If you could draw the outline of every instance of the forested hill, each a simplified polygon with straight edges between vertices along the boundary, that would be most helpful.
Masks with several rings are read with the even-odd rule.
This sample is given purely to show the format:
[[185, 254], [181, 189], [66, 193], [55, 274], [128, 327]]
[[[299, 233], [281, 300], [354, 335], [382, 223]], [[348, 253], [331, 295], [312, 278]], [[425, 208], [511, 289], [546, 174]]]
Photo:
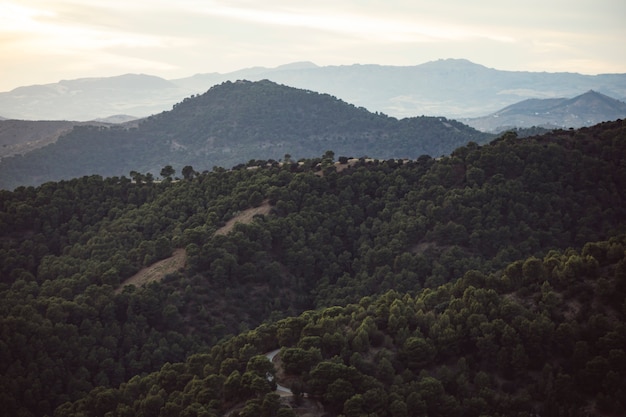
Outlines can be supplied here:
[[[0, 408], [10, 416], [220, 416], [234, 408], [240, 416], [287, 416], [264, 378], [271, 365], [257, 354], [282, 347], [283, 370], [331, 415], [357, 416], [366, 411], [376, 416], [437, 415], [559, 416], [623, 412], [626, 381], [625, 327], [626, 272], [626, 122], [620, 121], [520, 140], [510, 133], [483, 147], [472, 142], [441, 159], [333, 161], [332, 151], [300, 164], [255, 162], [257, 168], [217, 169], [176, 182], [131, 182], [129, 178], [92, 176], [0, 192]], [[142, 288], [120, 288], [120, 282], [182, 248], [186, 253], [186, 266]], [[243, 210], [269, 204], [273, 209], [225, 235], [214, 232]]]
[[201, 95], [193, 96], [174, 106], [172, 110], [145, 119], [138, 128], [112, 127], [78, 127], [55, 143], [20, 156], [3, 159], [0, 163], [0, 188], [12, 189], [20, 185], [37, 185], [47, 181], [73, 178], [88, 175], [118, 176], [127, 175], [132, 170], [157, 176], [163, 166], [170, 165], [178, 170], [191, 165], [200, 171], [210, 170], [215, 166], [228, 168], [253, 159], [282, 159], [286, 153], [297, 159], [317, 157], [329, 148], [342, 155], [359, 157], [366, 156], [383, 159], [396, 158], [416, 158], [421, 155], [442, 156], [470, 141], [484, 143], [493, 137], [455, 121], [431, 117], [418, 117], [399, 120], [359, 108], [328, 95], [279, 85], [269, 81], [239, 81], [220, 84]]

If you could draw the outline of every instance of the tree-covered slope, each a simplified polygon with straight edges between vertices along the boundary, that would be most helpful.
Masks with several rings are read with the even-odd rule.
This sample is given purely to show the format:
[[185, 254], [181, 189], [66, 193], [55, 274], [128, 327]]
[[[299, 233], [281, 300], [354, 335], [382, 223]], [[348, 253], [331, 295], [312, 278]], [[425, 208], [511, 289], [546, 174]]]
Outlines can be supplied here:
[[[622, 415], [626, 407], [626, 311], [626, 237], [586, 244], [582, 250], [552, 251], [542, 259], [532, 257], [512, 263], [503, 271], [488, 275], [470, 270], [453, 283], [425, 290], [414, 296], [393, 291], [360, 299], [359, 303], [306, 312], [302, 315], [267, 324], [214, 347], [210, 353], [191, 356], [185, 363], [165, 364], [159, 371], [123, 384], [117, 389], [96, 389], [79, 401], [62, 405], [55, 416], [101, 415], [128, 416], [219, 416], [227, 412], [242, 417], [296, 416], [293, 409], [315, 400], [324, 407], [325, 415], [396, 417], [411, 416], [561, 416]], [[278, 382], [290, 386], [295, 396], [281, 401], [268, 374], [280, 376]], [[278, 369], [263, 354], [280, 347]]]
[[423, 154], [438, 156], [447, 154], [470, 141], [481, 143], [493, 138], [458, 122], [443, 118], [419, 117], [399, 120], [358, 108], [328, 95], [283, 86], [267, 81], [237, 81], [215, 86], [203, 95], [193, 96], [174, 106], [173, 110], [146, 118], [136, 129], [122, 126], [102, 127], [77, 127], [55, 143], [20, 156], [3, 159], [0, 163], [0, 188], [11, 189], [20, 185], [37, 185], [47, 181], [73, 178], [87, 175], [122, 176], [133, 170], [157, 175], [163, 166], [171, 165], [178, 170], [190, 165], [201, 171], [210, 170], [214, 166], [230, 167], [254, 159], [282, 159], [286, 153], [297, 159], [316, 157], [328, 149], [345, 156], [388, 158], [416, 158]]
[[[301, 163], [282, 164], [257, 161], [230, 171], [218, 169], [177, 182], [132, 182], [129, 178], [93, 176], [0, 192], [0, 407], [13, 415], [51, 415], [60, 405], [59, 416], [75, 408], [85, 415], [105, 415], [116, 404], [127, 404], [112, 415], [137, 414], [135, 402], [152, 382], [138, 377], [160, 369], [169, 362], [170, 389], [150, 388], [143, 415], [167, 415], [165, 404], [178, 401], [168, 396], [189, 381], [183, 363], [192, 354], [215, 354], [215, 344], [231, 335], [304, 312], [337, 306], [367, 304], [367, 315], [389, 290], [413, 303], [435, 292], [449, 295], [431, 300], [423, 312], [438, 318], [448, 307], [450, 293], [459, 298], [470, 284], [478, 291], [493, 291], [494, 303], [513, 302], [522, 306], [507, 318], [478, 309], [488, 323], [501, 318], [521, 337], [528, 335], [527, 323], [512, 322], [517, 317], [538, 321], [534, 295], [546, 279], [568, 306], [576, 313], [586, 314], [589, 300], [605, 300], [590, 306], [609, 322], [594, 318], [604, 333], [568, 339], [565, 349], [576, 349], [577, 341], [586, 341], [589, 354], [582, 366], [599, 354], [591, 344], [611, 331], [624, 334], [615, 324], [624, 321], [619, 273], [624, 239], [605, 244], [587, 245], [626, 233], [626, 165], [626, 124], [618, 121], [575, 131], [559, 131], [538, 137], [519, 139], [509, 134], [485, 146], [471, 143], [438, 160], [424, 156], [414, 160], [332, 161], [332, 153]], [[487, 386], [514, 397], [537, 379], [535, 367], [525, 377], [481, 362], [477, 341], [465, 338], [458, 349], [468, 348], [466, 361]], [[169, 256], [176, 247], [186, 249], [187, 266], [143, 288], [118, 286], [144, 266]], [[290, 342], [279, 342], [271, 335], [238, 347], [223, 367], [227, 377], [247, 361], [248, 352], [262, 352], [278, 346], [297, 346], [300, 335], [285, 333]], [[411, 365], [410, 358], [398, 354], [392, 362], [392, 379], [374, 382], [382, 390], [405, 384], [394, 375], [409, 366], [406, 390], [420, 391], [420, 365]], [[221, 236], [213, 233], [238, 212], [267, 202], [273, 207], [272, 212]], [[440, 366], [454, 367], [463, 351], [437, 346], [426, 358], [435, 361], [424, 368], [438, 378]], [[227, 398], [213, 388], [188, 387], [205, 392], [194, 408], [210, 406], [214, 413], [241, 397], [239, 390]], [[418, 337], [416, 309], [399, 312], [399, 322], [407, 322], [406, 338]], [[557, 351], [547, 350], [546, 362], [574, 378]], [[452, 322], [454, 331], [482, 332], [480, 321]], [[389, 351], [406, 349], [386, 327], [376, 327], [390, 338]], [[471, 397], [444, 386], [458, 406]], [[326, 403], [331, 412], [345, 412], [339, 398]], [[378, 351], [350, 346], [367, 361]], [[524, 352], [534, 367], [537, 353], [524, 343]], [[580, 402], [598, 400], [596, 391], [581, 393]], [[501, 397], [495, 394], [481, 410], [491, 410]], [[114, 390], [124, 382], [129, 389], [120, 400]], [[206, 367], [206, 379], [223, 366], [216, 363]], [[600, 392], [612, 402], [618, 394], [604, 389]], [[205, 372], [205, 357], [192, 372]], [[498, 349], [517, 345], [501, 345], [500, 334], [494, 333]], [[315, 347], [316, 342], [309, 339], [301, 348]], [[370, 340], [378, 350], [387, 342]], [[354, 312], [354, 324], [366, 317]], [[402, 401], [407, 402], [410, 392], [402, 391]], [[612, 362], [610, 350], [600, 354]], [[354, 385], [354, 395], [366, 392]], [[536, 282], [526, 275], [538, 273]]]

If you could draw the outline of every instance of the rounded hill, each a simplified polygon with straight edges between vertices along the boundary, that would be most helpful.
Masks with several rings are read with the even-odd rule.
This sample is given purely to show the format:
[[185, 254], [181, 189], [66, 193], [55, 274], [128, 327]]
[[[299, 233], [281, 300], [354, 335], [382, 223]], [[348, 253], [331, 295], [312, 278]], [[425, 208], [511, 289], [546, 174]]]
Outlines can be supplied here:
[[201, 171], [218, 166], [227, 168], [254, 159], [280, 159], [287, 153], [296, 158], [311, 158], [330, 150], [339, 155], [385, 159], [396, 158], [416, 158], [422, 155], [441, 156], [471, 141], [483, 144], [493, 137], [460, 123], [440, 117], [418, 117], [399, 120], [379, 113], [373, 113], [328, 95], [290, 87], [264, 80], [255, 82], [245, 81], [227, 82], [215, 86], [202, 95], [192, 96], [175, 105], [173, 109], [144, 119], [135, 129], [127, 126], [101, 127], [77, 127], [53, 144], [16, 158], [8, 158], [0, 162], [0, 189], [89, 175], [120, 176], [135, 171], [158, 174], [163, 166], [170, 165], [179, 171], [185, 166], [192, 166]]

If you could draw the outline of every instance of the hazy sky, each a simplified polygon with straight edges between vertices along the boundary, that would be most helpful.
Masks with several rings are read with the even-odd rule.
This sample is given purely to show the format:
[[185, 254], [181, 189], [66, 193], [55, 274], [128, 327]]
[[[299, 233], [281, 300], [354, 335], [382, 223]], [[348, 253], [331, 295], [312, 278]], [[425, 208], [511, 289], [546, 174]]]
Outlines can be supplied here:
[[496, 69], [542, 71], [566, 71], [592, 74], [612, 72], [626, 73], [626, 0], [432, 0], [262, 0], [0, 0], [0, 91], [7, 91], [22, 85], [50, 83], [63, 79], [136, 73], [154, 74], [169, 79], [190, 76], [197, 73], [226, 72], [253, 66], [273, 67], [296, 61], [311, 61], [319, 65], [377, 64], [414, 65], [442, 58], [464, 58]]

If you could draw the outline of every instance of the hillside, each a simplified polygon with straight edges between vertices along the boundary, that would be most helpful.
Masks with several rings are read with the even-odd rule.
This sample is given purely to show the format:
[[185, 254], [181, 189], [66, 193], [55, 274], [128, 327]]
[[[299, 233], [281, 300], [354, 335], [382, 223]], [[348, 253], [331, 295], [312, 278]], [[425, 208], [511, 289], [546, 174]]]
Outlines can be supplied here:
[[20, 87], [11, 91], [0, 93], [0, 115], [11, 118], [36, 120], [49, 119], [91, 120], [117, 114], [127, 114], [137, 117], [145, 117], [167, 110], [190, 95], [202, 94], [216, 84], [243, 79], [257, 81], [265, 79], [293, 87], [326, 93], [374, 112], [382, 112], [398, 118], [410, 117], [418, 115], [441, 116], [454, 119], [483, 116], [528, 98], [546, 98], [573, 97], [582, 91], [595, 90], [622, 100], [626, 100], [626, 74], [602, 74], [594, 76], [570, 73], [549, 73], [496, 70], [461, 59], [445, 59], [412, 66], [365, 65], [321, 66], [306, 62], [289, 64], [273, 68], [254, 67], [223, 74], [217, 73], [197, 74], [191, 77], [169, 80], [143, 74], [128, 74], [116, 77], [67, 80], [52, 84]]
[[399, 120], [359, 108], [331, 96], [279, 85], [269, 81], [239, 81], [234, 83], [228, 82], [214, 87], [204, 94], [187, 98], [170, 110], [140, 121], [136, 128], [118, 124], [109, 128], [82, 126], [74, 129], [54, 143], [19, 157], [3, 159], [0, 163], [0, 188], [10, 189], [20, 185], [37, 185], [47, 181], [65, 179], [87, 175], [120, 176], [136, 171], [157, 176], [165, 165], [171, 165], [180, 173], [185, 166], [192, 166], [199, 171], [209, 170], [216, 166], [227, 168], [256, 159], [282, 159], [286, 153], [297, 159], [315, 157], [330, 149], [345, 156], [368, 156], [382, 159], [397, 158], [416, 158], [422, 155], [441, 156], [470, 141], [483, 143], [492, 138], [460, 123], [442, 118], [419, 117]]
[[0, 159], [15, 155], [24, 154], [47, 145], [54, 142], [61, 136], [71, 131], [74, 126], [86, 125], [101, 126], [109, 125], [103, 121], [85, 122], [63, 121], [40, 121], [12, 120], [0, 119]]
[[546, 128], [576, 128], [593, 125], [601, 122], [626, 118], [626, 103], [594, 91], [590, 91], [570, 99], [562, 98], [540, 99], [529, 99], [512, 105], [485, 117], [469, 119], [464, 119], [463, 122], [481, 131], [498, 132], [515, 128], [530, 128], [535, 126]]
[[[269, 161], [188, 176], [180, 181], [140, 181], [95, 175], [0, 192], [0, 408], [9, 415], [102, 416], [209, 415], [292, 416], [294, 412], [281, 408], [265, 375], [273, 370], [262, 354], [280, 347], [282, 368], [296, 392], [306, 391], [330, 415], [358, 416], [365, 410], [378, 416], [431, 415], [568, 416], [623, 413], [626, 366], [624, 318], [626, 225], [626, 121], [520, 139], [509, 133], [484, 146], [472, 142], [439, 159], [424, 156], [410, 160], [358, 160], [345, 169], [336, 169], [333, 152], [297, 163]], [[118, 287], [145, 267], [153, 267], [184, 249], [185, 266], [143, 286]], [[248, 223], [236, 223], [226, 234], [216, 233], [232, 219], [248, 218], [249, 209], [268, 206]]]
[[[94, 415], [107, 411], [117, 415], [150, 415], [236, 415], [241, 417], [350, 416], [477, 416], [484, 415], [521, 416], [533, 415], [558, 416], [623, 415], [626, 377], [626, 331], [622, 306], [626, 293], [623, 279], [626, 274], [625, 237], [589, 244], [581, 251], [554, 252], [542, 259], [530, 258], [516, 262], [497, 274], [485, 275], [472, 271], [450, 284], [412, 296], [391, 290], [378, 297], [366, 297], [356, 304], [313, 311], [261, 327], [218, 345], [207, 354], [191, 356], [185, 363], [167, 364], [159, 371], [121, 385], [119, 389], [93, 390], [86, 398], [59, 408], [57, 416]], [[280, 384], [289, 384], [295, 395], [285, 396], [266, 375], [276, 375]], [[267, 360], [264, 353], [279, 346], [280, 368]]]

